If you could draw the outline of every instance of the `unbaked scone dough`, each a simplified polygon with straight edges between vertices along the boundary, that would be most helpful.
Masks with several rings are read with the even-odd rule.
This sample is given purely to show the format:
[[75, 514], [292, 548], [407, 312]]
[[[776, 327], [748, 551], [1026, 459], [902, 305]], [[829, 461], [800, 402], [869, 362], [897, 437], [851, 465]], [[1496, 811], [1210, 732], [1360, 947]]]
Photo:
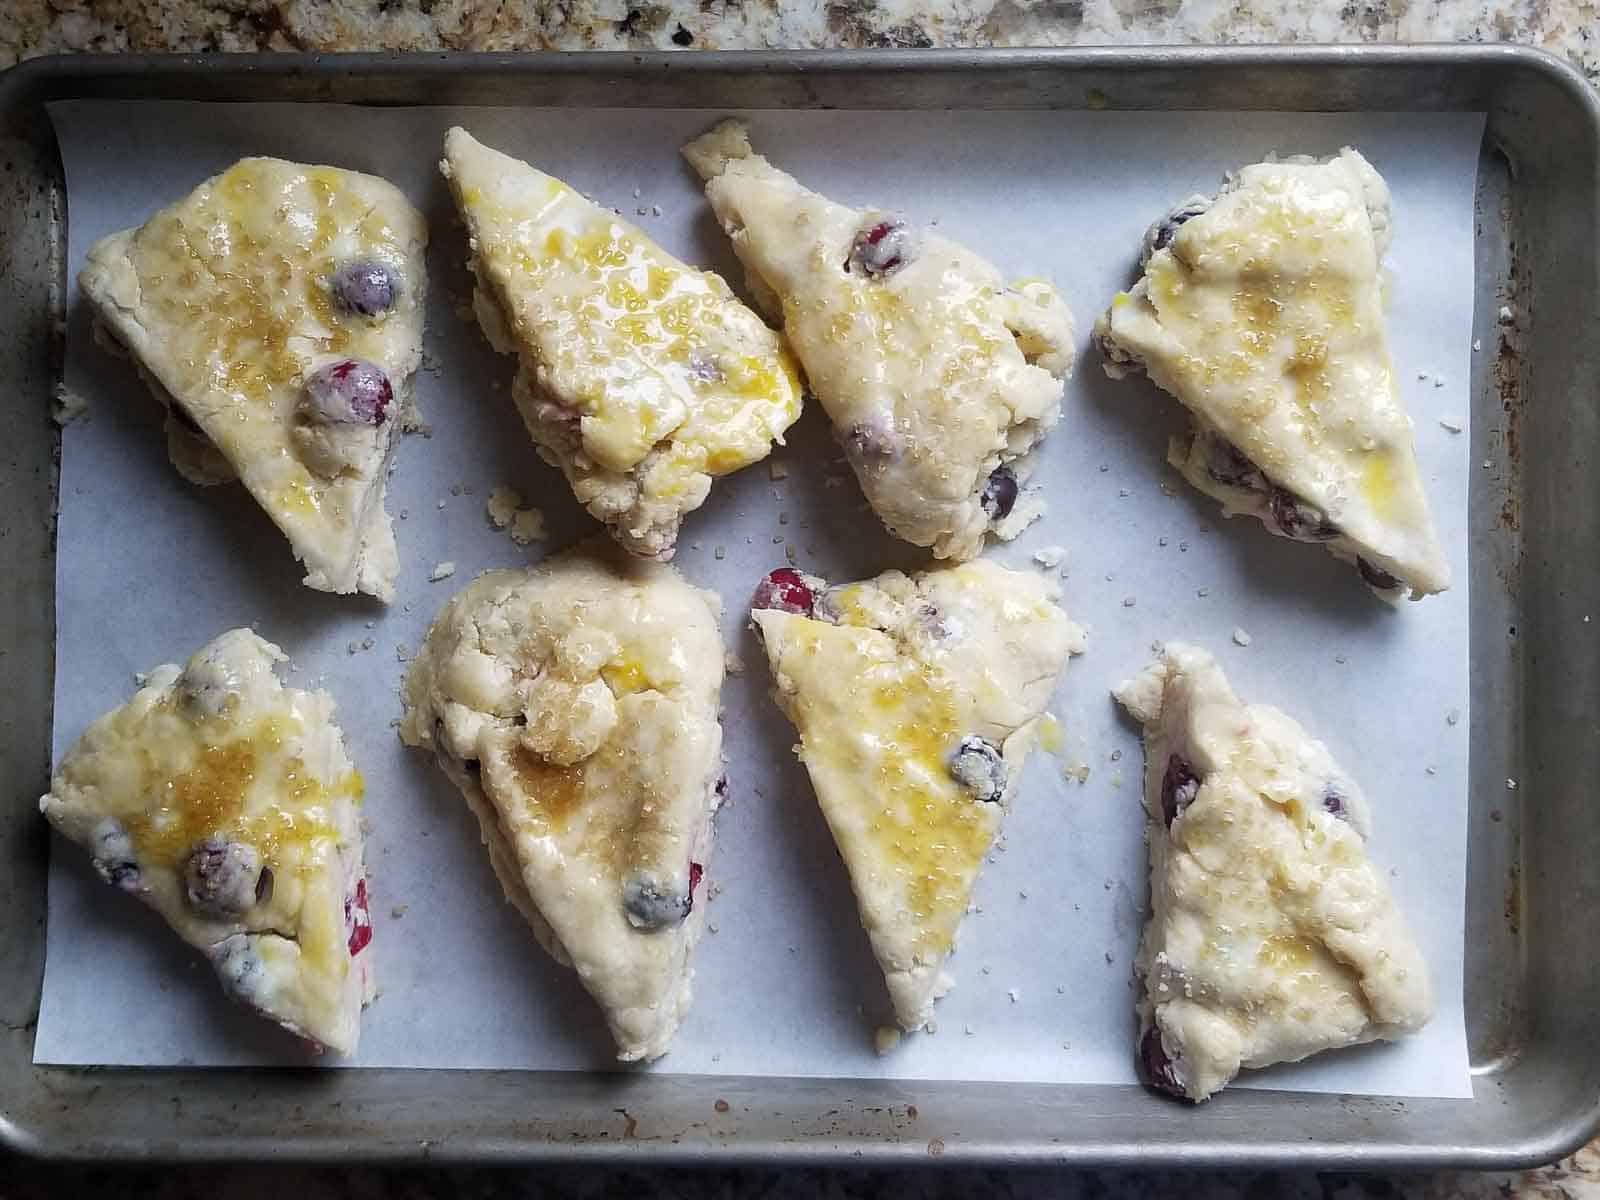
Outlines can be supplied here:
[[710, 862], [714, 814], [724, 791], [718, 702], [724, 662], [716, 596], [687, 585], [670, 566], [625, 556], [604, 543], [583, 545], [531, 569], [487, 572], [448, 602], [435, 621], [405, 680], [404, 742], [432, 750], [477, 817], [494, 868], [506, 893], [549, 954], [573, 968], [602, 1009], [623, 1061], [662, 1056], [691, 1002], [691, 956], [704, 924], [703, 874]]
[[364, 781], [347, 757], [330, 696], [283, 687], [273, 671], [285, 655], [246, 628], [222, 633], [181, 667], [171, 663], [154, 668], [131, 701], [95, 721], [61, 761], [40, 809], [56, 829], [89, 852], [100, 878], [154, 908], [185, 941], [205, 953], [228, 995], [312, 1043], [348, 1056], [358, 1048], [361, 1007], [375, 995], [361, 817]]
[[455, 127], [446, 136], [442, 168], [469, 231], [476, 286], [473, 305], [485, 335], [496, 350], [520, 357], [513, 397], [542, 458], [563, 471], [579, 500], [631, 554], [670, 559], [683, 517], [706, 501], [713, 479], [762, 460], [800, 414], [802, 394], [795, 365], [780, 338], [713, 273], [695, 269], [674, 258], [635, 227], [530, 165], [484, 146]]
[[1325, 163], [1299, 159], [1246, 166], [1212, 199], [1193, 197], [1151, 227], [1145, 241], [1144, 275], [1129, 292], [1119, 294], [1095, 326], [1111, 376], [1137, 368], [1182, 402], [1194, 419], [1190, 431], [1173, 439], [1167, 457], [1192, 485], [1223, 503], [1225, 514], [1247, 513], [1280, 537], [1324, 544], [1335, 556], [1355, 564], [1368, 585], [1383, 598], [1420, 597], [1448, 589], [1451, 574], [1436, 535], [1416, 464], [1411, 422], [1398, 390], [1389, 350], [1380, 262], [1391, 238], [1390, 196], [1383, 179], [1361, 155], [1347, 148]]
[[165, 406], [170, 457], [181, 474], [200, 485], [239, 479], [287, 537], [312, 589], [392, 598], [399, 562], [384, 497], [391, 455], [420, 360], [426, 284], [424, 219], [399, 191], [383, 179], [331, 167], [252, 157], [241, 161], [138, 227], [104, 237], [91, 247], [78, 284], [94, 311], [101, 340], [131, 355], [151, 391]]
[[870, 581], [836, 586], [786, 567], [769, 574], [757, 591], [751, 610], [776, 682], [775, 699], [800, 733], [799, 751], [851, 881], [863, 924], [885, 976], [897, 1019], [907, 1031], [924, 1027], [952, 981], [943, 969], [981, 867], [1013, 798], [1042, 713], [1070, 654], [1083, 650], [1083, 633], [1055, 602], [1055, 590], [1039, 574], [1012, 572], [982, 559], [909, 577], [891, 570]]
[[1240, 703], [1214, 659], [1202, 649], [1169, 642], [1151, 667], [1116, 690], [1117, 700], [1144, 726], [1151, 907], [1136, 966], [1142, 980], [1140, 1062], [1150, 1085], [1192, 1101], [1201, 1101], [1246, 1069], [1299, 1060], [1326, 1050], [1414, 1033], [1432, 1016], [1433, 1004], [1427, 967], [1364, 843], [1371, 830], [1368, 805], [1357, 785], [1297, 723], [1274, 707]]
[[980, 553], [986, 533], [1014, 537], [1041, 509], [1019, 490], [1032, 471], [1031, 452], [1059, 417], [1059, 402], [1074, 359], [1072, 316], [1053, 287], [1040, 279], [1007, 284], [995, 267], [967, 249], [881, 210], [855, 210], [817, 195], [752, 151], [744, 125], [730, 120], [684, 147], [684, 155], [706, 182], [706, 195], [746, 270], [751, 291], [775, 321], [779, 318], [873, 508], [894, 536], [931, 549], [936, 557], [963, 560]]

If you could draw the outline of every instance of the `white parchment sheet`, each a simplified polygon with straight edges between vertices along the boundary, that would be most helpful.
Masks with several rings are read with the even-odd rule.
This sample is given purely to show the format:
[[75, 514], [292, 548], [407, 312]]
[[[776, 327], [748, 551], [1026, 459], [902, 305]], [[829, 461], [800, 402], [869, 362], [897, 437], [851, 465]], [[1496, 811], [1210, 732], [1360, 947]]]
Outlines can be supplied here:
[[[1367, 789], [1377, 817], [1373, 848], [1427, 952], [1441, 1004], [1420, 1037], [1248, 1076], [1245, 1086], [1419, 1096], [1470, 1096], [1462, 1007], [1468, 705], [1468, 438], [1439, 425], [1467, 418], [1478, 116], [792, 112], [751, 113], [755, 145], [805, 182], [843, 201], [896, 206], [987, 255], [1011, 277], [1042, 275], [1058, 283], [1078, 320], [1081, 357], [1037, 474], [1050, 512], [996, 558], [1032, 571], [1035, 550], [1062, 545], [1065, 605], [1091, 632], [1055, 699], [1064, 745], [1034, 758], [950, 965], [958, 986], [938, 1007], [938, 1027], [876, 1057], [872, 1034], [888, 1003], [837, 858], [744, 615], [752, 585], [792, 547], [803, 567], [840, 581], [928, 559], [884, 534], [840, 469], [821, 409], [812, 404], [777, 455], [789, 474], [776, 481], [765, 462], [721, 483], [685, 526], [676, 563], [691, 581], [721, 591], [726, 644], [747, 666], [723, 688], [732, 801], [720, 816], [708, 932], [696, 955], [695, 1005], [658, 1072], [1130, 1083], [1135, 1027], [1131, 965], [1147, 891], [1137, 730], [1115, 711], [1108, 689], [1146, 663], [1157, 638], [1190, 639], [1215, 651], [1244, 698], [1281, 705], [1324, 740]], [[443, 131], [454, 122], [621, 210], [675, 254], [741, 278], [677, 147], [722, 114], [690, 111], [370, 110], [337, 107], [84, 102], [53, 106], [69, 183], [71, 273], [94, 238], [144, 219], [241, 155], [265, 154], [374, 172], [395, 181], [428, 215], [432, 234], [426, 369], [417, 388], [432, 435], [406, 438], [389, 494], [404, 566], [395, 605], [307, 591], [284, 541], [240, 488], [193, 488], [167, 464], [158, 408], [129, 366], [94, 347], [74, 289], [66, 381], [90, 406], [63, 434], [54, 754], [58, 758], [91, 720], [132, 693], [134, 672], [184, 657], [222, 629], [250, 622], [300, 664], [291, 682], [329, 688], [367, 787], [375, 942], [382, 994], [367, 1013], [357, 1066], [591, 1069], [614, 1066], [605, 1027], [573, 974], [549, 960], [499, 893], [470, 814], [427, 756], [404, 749], [393, 730], [404, 662], [442, 603], [481, 570], [535, 559], [597, 529], [533, 451], [508, 398], [513, 362], [492, 353], [466, 312], [465, 241], [436, 168]], [[1179, 407], [1142, 380], [1108, 381], [1087, 339], [1095, 314], [1131, 279], [1143, 228], [1177, 199], [1214, 189], [1225, 170], [1275, 152], [1325, 154], [1356, 144], [1393, 186], [1397, 235], [1390, 256], [1395, 367], [1413, 416], [1424, 478], [1457, 581], [1452, 592], [1391, 612], [1322, 550], [1275, 539], [1190, 491], [1163, 462]], [[299, 1044], [226, 1001], [209, 970], [148, 912], [95, 880], [82, 854], [58, 842], [50, 876], [47, 973], [35, 1057], [51, 1064], [223, 1064], [301, 1062]], [[485, 499], [503, 483], [546, 512], [551, 540], [524, 550], [486, 522]], [[453, 560], [455, 578], [430, 584], [430, 569]]]

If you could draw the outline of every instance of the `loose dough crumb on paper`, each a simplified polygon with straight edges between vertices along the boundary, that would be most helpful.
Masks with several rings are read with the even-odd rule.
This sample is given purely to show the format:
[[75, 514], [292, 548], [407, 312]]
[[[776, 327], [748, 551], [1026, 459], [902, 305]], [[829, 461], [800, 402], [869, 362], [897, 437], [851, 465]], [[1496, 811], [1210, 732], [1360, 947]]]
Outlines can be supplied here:
[[1033, 559], [1038, 565], [1047, 569], [1054, 569], [1066, 558], [1066, 549], [1059, 545], [1050, 545], [1041, 548], [1034, 553]]
[[1453, 434], [1458, 434], [1462, 432], [1464, 427], [1459, 421], [1442, 417], [1439, 421], [1439, 425], [1447, 431]]
[[431, 571], [429, 577], [430, 581], [435, 582], [441, 581], [454, 575], [456, 569], [454, 561], [443, 561], [436, 564]]
[[769, 459], [769, 474], [771, 479], [775, 481], [786, 479], [789, 473], [789, 469], [786, 463], [775, 458]]
[[1232, 639], [1235, 644], [1241, 647], [1246, 647], [1250, 645], [1252, 641], [1251, 636], [1246, 631], [1241, 628], [1235, 628], [1232, 634]]
[[725, 674], [736, 677], [744, 675], [745, 665], [741, 657], [732, 650], [725, 652]]
[[901, 1040], [902, 1034], [898, 1028], [887, 1026], [880, 1026], [875, 1030], [874, 1039], [876, 1054], [885, 1055], [897, 1047]]
[[88, 401], [61, 381], [54, 386], [52, 394], [52, 420], [59, 426], [64, 427], [76, 420], [88, 411]]
[[520, 545], [526, 545], [533, 541], [543, 541], [547, 536], [544, 516], [541, 510], [534, 508], [526, 508], [518, 511], [513, 519], [510, 535], [513, 541]]
[[517, 511], [522, 505], [522, 498], [516, 491], [509, 487], [502, 485], [494, 488], [486, 504], [487, 515], [495, 528], [503, 529], [510, 525]]

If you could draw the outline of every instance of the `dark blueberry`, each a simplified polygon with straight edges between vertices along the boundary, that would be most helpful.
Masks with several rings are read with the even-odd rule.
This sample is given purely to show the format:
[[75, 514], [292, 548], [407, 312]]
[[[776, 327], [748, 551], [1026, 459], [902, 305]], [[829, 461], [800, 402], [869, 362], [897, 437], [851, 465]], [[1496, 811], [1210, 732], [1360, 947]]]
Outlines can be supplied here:
[[1344, 797], [1335, 784], [1329, 783], [1326, 788], [1323, 796], [1322, 805], [1325, 810], [1336, 818], [1347, 819], [1347, 811]]
[[313, 372], [306, 378], [300, 410], [308, 419], [324, 424], [382, 425], [393, 400], [392, 384], [383, 369], [367, 360], [345, 359], [327, 364]]
[[340, 307], [346, 311], [373, 317], [393, 307], [399, 292], [398, 280], [390, 268], [379, 262], [360, 260], [344, 264], [335, 273], [332, 283], [333, 292]]
[[105, 865], [102, 872], [107, 882], [121, 890], [129, 892], [137, 892], [142, 890], [142, 874], [139, 866], [132, 862], [118, 862]]
[[264, 876], [267, 893], [271, 892], [271, 873], [262, 869], [259, 853], [253, 845], [212, 837], [194, 847], [186, 861], [183, 874], [186, 895], [190, 905], [204, 913], [217, 916], [236, 915], [244, 912], [257, 902]]
[[1331, 524], [1321, 510], [1301, 500], [1283, 488], [1274, 487], [1269, 497], [1268, 505], [1274, 521], [1284, 536], [1301, 542], [1321, 542], [1331, 540], [1339, 536], [1340, 532], [1337, 527]]
[[1258, 468], [1231, 442], [1221, 437], [1207, 436], [1205, 442], [1206, 472], [1211, 479], [1225, 486], [1250, 491], [1259, 491], [1266, 485]]
[[[692, 884], [689, 892], [679, 892], [656, 879], [643, 875], [635, 875], [624, 881], [622, 903], [629, 924], [635, 928], [647, 930], [657, 930], [678, 924], [688, 916], [692, 906]], [[693, 864], [691, 864], [691, 881], [693, 877]]]
[[1010, 514], [1018, 498], [1019, 488], [1017, 479], [1010, 467], [1002, 465], [994, 470], [989, 477], [980, 496], [981, 507], [992, 521], [1001, 521]]
[[1192, 803], [1201, 787], [1201, 782], [1190, 764], [1176, 754], [1171, 754], [1162, 779], [1161, 799], [1162, 811], [1166, 826], [1170, 827], [1179, 815]]
[[676, 45], [682, 47], [687, 47], [693, 44], [694, 39], [693, 34], [680, 23], [671, 37], [671, 41]]
[[918, 605], [915, 613], [918, 623], [933, 640], [944, 640], [956, 632], [953, 622], [933, 602], [925, 601]]
[[855, 269], [870, 277], [886, 276], [901, 268], [915, 257], [915, 238], [911, 227], [900, 219], [890, 218], [876, 221], [862, 228], [856, 235], [845, 267], [847, 271]]
[[723, 380], [725, 376], [720, 364], [715, 356], [701, 351], [694, 351], [688, 356], [689, 372], [691, 376], [703, 382], [718, 382]]
[[719, 778], [715, 786], [715, 794], [722, 800], [726, 800], [729, 792], [729, 781], [727, 776], [724, 772]]
[[372, 927], [366, 881], [364, 875], [357, 883], [353, 902], [346, 900], [346, 920], [350, 927], [348, 942], [349, 953], [352, 957], [358, 954], [370, 943], [372, 936]]
[[948, 760], [947, 768], [952, 777], [978, 800], [984, 802], [997, 802], [1004, 794], [1007, 777], [1006, 767], [1001, 750], [993, 743], [979, 736], [966, 736]]
[[771, 609], [803, 616], [812, 616], [815, 604], [815, 595], [802, 574], [794, 568], [785, 567], [773, 570], [761, 582], [756, 589], [751, 602], [752, 610]]
[[1179, 1076], [1177, 1064], [1167, 1052], [1158, 1027], [1152, 1024], [1144, 1033], [1140, 1041], [1139, 1056], [1146, 1083], [1156, 1090], [1181, 1099], [1188, 1099]]
[[886, 415], [853, 424], [843, 435], [841, 441], [848, 457], [856, 464], [867, 467], [879, 467], [898, 458], [902, 450], [902, 440], [893, 428], [891, 422]]
[[1185, 223], [1204, 212], [1211, 206], [1212, 200], [1197, 196], [1188, 200], [1171, 210], [1146, 233], [1144, 259], [1157, 251], [1171, 245], [1179, 228]]
[[1363, 579], [1373, 588], [1380, 591], [1394, 591], [1401, 587], [1400, 581], [1394, 576], [1370, 563], [1364, 558], [1357, 556], [1357, 567]]
[[229, 996], [237, 1001], [254, 1006], [258, 1003], [258, 994], [263, 981], [264, 963], [252, 947], [249, 936], [244, 934], [233, 934], [212, 948], [210, 954], [224, 990]]
[[94, 868], [104, 881], [125, 891], [135, 893], [143, 890], [142, 874], [130, 836], [124, 826], [114, 818], [105, 818], [91, 832], [90, 851]]

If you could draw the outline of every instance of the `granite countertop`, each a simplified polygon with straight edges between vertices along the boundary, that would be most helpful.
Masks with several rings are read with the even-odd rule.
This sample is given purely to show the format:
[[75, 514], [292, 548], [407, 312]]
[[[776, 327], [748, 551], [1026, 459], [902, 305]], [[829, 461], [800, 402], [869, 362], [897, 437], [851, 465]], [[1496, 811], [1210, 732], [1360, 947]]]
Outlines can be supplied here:
[[[1075, 45], [1079, 44], [1454, 41], [1522, 43], [1563, 55], [1600, 84], [1600, 0], [780, 0], [90, 0], [12, 0], [0, 4], [0, 67], [51, 52], [361, 50], [696, 49]], [[1199, 1200], [1400, 1197], [1410, 1200], [1600, 1197], [1600, 1141], [1555, 1166], [1521, 1174], [1448, 1173], [1384, 1177], [1308, 1173], [1143, 1176], [1109, 1173], [723, 1171], [667, 1172], [554, 1170], [492, 1174], [467, 1171], [229, 1170], [224, 1188], [215, 1171], [56, 1169], [0, 1159], [0, 1200], [98, 1196], [258, 1200], [293, 1194], [309, 1200], [506, 1196], [761, 1197], [922, 1197], [939, 1196], [1195, 1198]]]

